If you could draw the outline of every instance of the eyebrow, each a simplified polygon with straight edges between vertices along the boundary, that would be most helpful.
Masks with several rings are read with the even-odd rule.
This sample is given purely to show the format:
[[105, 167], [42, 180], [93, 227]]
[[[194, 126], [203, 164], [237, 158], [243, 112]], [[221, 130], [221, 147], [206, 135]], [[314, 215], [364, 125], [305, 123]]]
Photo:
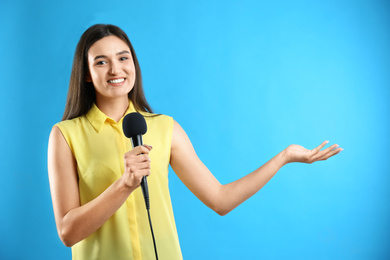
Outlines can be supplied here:
[[[118, 55], [126, 54], [130, 54], [130, 52], [126, 50], [119, 52], [115, 55], [119, 56]], [[103, 58], [107, 58], [107, 56], [103, 55], [99, 55], [95, 57], [94, 60], [100, 59]]]

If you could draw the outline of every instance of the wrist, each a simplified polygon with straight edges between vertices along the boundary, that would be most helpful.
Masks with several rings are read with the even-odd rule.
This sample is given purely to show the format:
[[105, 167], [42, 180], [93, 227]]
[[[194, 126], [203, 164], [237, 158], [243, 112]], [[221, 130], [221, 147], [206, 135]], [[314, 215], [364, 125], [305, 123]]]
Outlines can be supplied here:
[[286, 164], [290, 163], [289, 154], [288, 156], [287, 148], [283, 150], [282, 150], [279, 155], [280, 155], [281, 161], [282, 165], [286, 165]]
[[117, 185], [118, 190], [125, 193], [129, 193], [129, 194], [135, 190], [135, 188], [129, 185], [128, 184], [126, 180], [124, 179], [124, 175], [122, 175], [118, 180], [116, 183]]

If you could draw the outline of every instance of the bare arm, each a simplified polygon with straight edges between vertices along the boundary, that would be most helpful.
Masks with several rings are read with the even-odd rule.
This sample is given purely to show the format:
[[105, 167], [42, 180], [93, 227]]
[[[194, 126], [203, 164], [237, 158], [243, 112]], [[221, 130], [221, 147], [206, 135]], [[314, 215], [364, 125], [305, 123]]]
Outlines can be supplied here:
[[58, 233], [61, 239], [66, 246], [71, 246], [85, 238], [94, 232], [106, 222], [120, 207], [126, 200], [130, 193], [139, 186], [142, 176], [150, 174], [150, 159], [148, 155], [151, 147], [140, 146], [125, 154], [124, 158], [125, 164], [125, 173], [119, 179], [106, 189], [103, 193], [93, 200], [82, 206], [80, 204], [76, 161], [66, 141], [58, 127], [53, 127], [49, 140], [48, 155], [48, 167], [50, 187], [56, 224]]
[[323, 142], [320, 146], [312, 150], [308, 150], [298, 145], [291, 145], [270, 160], [262, 166], [251, 173], [235, 181], [225, 185], [221, 185], [218, 181], [200, 160], [197, 155], [187, 135], [177, 122], [174, 122], [171, 155], [171, 165], [174, 171], [183, 182], [201, 201], [220, 215], [225, 215], [261, 189], [277, 172], [284, 165], [291, 162], [298, 162], [311, 163], [320, 160], [325, 160], [341, 151], [341, 147], [336, 149], [337, 144], [321, 151], [327, 142]]

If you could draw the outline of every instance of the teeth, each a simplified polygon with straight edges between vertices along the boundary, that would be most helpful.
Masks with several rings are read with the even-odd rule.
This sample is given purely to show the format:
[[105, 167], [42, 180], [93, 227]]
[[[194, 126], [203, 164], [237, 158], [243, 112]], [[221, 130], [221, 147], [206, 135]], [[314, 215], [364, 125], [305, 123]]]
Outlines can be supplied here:
[[120, 79], [110, 80], [107, 82], [112, 83], [120, 83], [124, 81], [124, 78], [122, 78]]

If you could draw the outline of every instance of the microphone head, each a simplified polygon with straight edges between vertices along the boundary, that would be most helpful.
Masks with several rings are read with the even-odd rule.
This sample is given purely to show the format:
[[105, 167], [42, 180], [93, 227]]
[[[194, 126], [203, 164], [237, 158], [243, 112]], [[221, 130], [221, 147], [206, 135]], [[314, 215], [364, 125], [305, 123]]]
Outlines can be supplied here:
[[133, 112], [135, 113], [130, 113], [128, 114], [124, 117], [122, 125], [125, 136], [129, 138], [134, 137], [138, 135], [142, 135], [146, 133], [147, 131], [147, 127], [146, 122], [143, 116], [139, 113]]

